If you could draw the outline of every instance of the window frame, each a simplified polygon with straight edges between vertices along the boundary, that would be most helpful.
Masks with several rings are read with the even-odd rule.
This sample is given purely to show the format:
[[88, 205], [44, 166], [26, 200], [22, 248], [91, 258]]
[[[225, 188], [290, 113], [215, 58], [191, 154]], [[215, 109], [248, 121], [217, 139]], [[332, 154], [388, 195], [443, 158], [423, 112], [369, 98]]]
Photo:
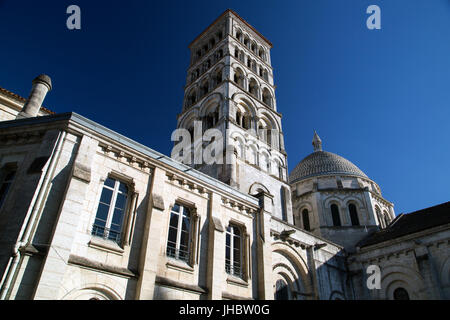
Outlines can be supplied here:
[[[311, 223], [309, 216], [309, 212], [308, 208], [303, 208], [301, 211], [302, 223], [303, 229], [307, 231], [311, 231], [311, 226], [310, 221]], [[307, 222], [308, 223], [305, 223], [305, 219]], [[306, 219], [305, 218], [306, 216]]]
[[[165, 253], [166, 257], [180, 261], [183, 261], [189, 264], [191, 263], [192, 243], [192, 236], [193, 214], [193, 208], [179, 201], [176, 201], [173, 206], [170, 207], [170, 213], [169, 217], [167, 235], [167, 239], [165, 248], [166, 252]], [[189, 226], [187, 229], [188, 235], [186, 255], [185, 259], [180, 258], [178, 253], [180, 250], [183, 228], [182, 229], [184, 211], [185, 207], [189, 213]], [[170, 234], [171, 225], [172, 217], [174, 214], [178, 216], [176, 231], [175, 246], [175, 255], [169, 254], [169, 244]], [[179, 211], [178, 212], [174, 210], [175, 205], [179, 207]]]
[[[245, 271], [245, 260], [244, 262], [245, 256], [245, 228], [237, 224], [232, 221], [231, 220], [225, 232], [225, 271], [228, 275], [242, 279], [245, 279], [246, 272]], [[234, 232], [230, 232], [229, 229], [232, 228], [231, 231], [235, 229], [239, 230], [241, 236], [238, 236], [239, 240], [240, 247], [239, 252], [239, 272], [237, 275], [234, 271], [235, 269], [234, 262], [234, 252], [235, 250], [234, 245], [234, 241], [231, 241], [236, 236]], [[227, 253], [229, 247], [230, 253], [230, 259], [227, 259]], [[227, 238], [230, 236], [230, 246], [227, 245]], [[229, 260], [229, 262], [226, 261]]]
[[[347, 206], [349, 214], [351, 226], [360, 226], [361, 224], [357, 207], [355, 203], [352, 202], [347, 204], [349, 205]], [[352, 213], [351, 206], [355, 207], [354, 208], [354, 210]]]
[[[134, 190], [134, 184], [133, 179], [116, 175], [114, 173], [110, 173], [105, 179], [102, 179], [101, 191], [99, 193], [97, 203], [97, 209], [93, 219], [91, 231], [91, 236], [113, 242], [122, 247], [125, 243], [129, 243], [127, 239], [129, 235], [128, 229], [126, 225], [130, 223], [130, 216], [132, 208], [132, 203], [135, 203], [137, 199], [137, 194]], [[122, 210], [123, 210], [120, 226], [120, 231], [112, 230], [119, 235], [114, 239], [110, 238], [111, 227], [116, 207], [119, 188], [121, 183], [127, 187], [127, 191], [125, 195], [125, 203]], [[96, 225], [97, 217], [101, 203], [105, 205], [107, 204], [100, 201], [105, 188], [113, 192], [108, 205], [108, 214], [104, 226]], [[114, 188], [110, 187], [105, 184], [108, 179], [114, 180]], [[103, 228], [103, 234], [97, 234], [96, 227]], [[122, 191], [120, 194], [124, 194]]]
[[[332, 226], [335, 227], [341, 227], [342, 225], [342, 220], [340, 214], [339, 206], [335, 203], [332, 203], [330, 206], [331, 215], [332, 221]], [[337, 210], [336, 212], [333, 212], [333, 206], [335, 206]], [[337, 222], [339, 223], [336, 223]]]

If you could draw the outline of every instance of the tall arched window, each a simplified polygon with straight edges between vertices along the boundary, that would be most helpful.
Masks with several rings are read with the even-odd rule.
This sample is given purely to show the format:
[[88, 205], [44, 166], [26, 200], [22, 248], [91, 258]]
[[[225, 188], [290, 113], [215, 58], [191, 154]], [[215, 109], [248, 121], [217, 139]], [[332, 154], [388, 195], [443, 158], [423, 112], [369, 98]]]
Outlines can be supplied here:
[[176, 203], [173, 207], [171, 211], [170, 221], [169, 226], [169, 231], [166, 250], [167, 256], [188, 262], [189, 260], [189, 245], [190, 237], [191, 221], [191, 217], [190, 210], [186, 207], [183, 206]]
[[336, 204], [332, 204], [331, 207], [332, 218], [333, 222], [333, 226], [341, 226], [341, 222], [340, 217], [338, 206]]
[[389, 227], [388, 226], [390, 222], [389, 221], [389, 216], [386, 210], [385, 212], [384, 210], [383, 214], [383, 218], [385, 226], [385, 227]]
[[191, 106], [195, 104], [196, 100], [196, 91], [194, 90], [192, 90], [189, 95], [188, 102], [188, 106]]
[[410, 300], [408, 292], [404, 289], [404, 288], [400, 287], [396, 289], [395, 288], [393, 295], [394, 300]]
[[249, 85], [249, 93], [255, 97], [259, 96], [258, 95], [258, 85], [255, 79], [251, 79]]
[[239, 69], [238, 68], [235, 72], [234, 77], [234, 82], [240, 86], [240, 87], [244, 87], [244, 77], [242, 71]]
[[201, 97], [207, 94], [209, 90], [209, 85], [208, 80], [205, 80], [202, 84], [200, 90], [200, 97]]
[[360, 226], [359, 219], [356, 207], [352, 202], [348, 207], [350, 215], [350, 219], [351, 219], [352, 226]]
[[264, 88], [263, 93], [263, 102], [267, 105], [271, 107], [272, 107], [272, 98], [270, 92], [267, 88]]
[[119, 243], [121, 242], [122, 234], [122, 230], [126, 207], [129, 187], [124, 183], [114, 178], [108, 177], [105, 181], [103, 187], [92, 231], [92, 235], [104, 238]]
[[288, 286], [286, 282], [280, 279], [276, 282], [275, 300], [287, 300], [289, 299]]
[[242, 34], [240, 30], [239, 29], [236, 33], [236, 38], [240, 41], [242, 42]]
[[227, 229], [226, 234], [226, 250], [225, 265], [225, 269], [227, 273], [238, 277], [242, 277], [242, 233], [239, 227], [234, 225], [230, 224]]
[[309, 213], [307, 209], [304, 209], [302, 212], [303, 227], [306, 231], [310, 231], [310, 224], [309, 217]]
[[386, 227], [384, 225], [384, 220], [382, 216], [380, 208], [377, 206], [375, 206], [375, 209], [378, 221], [381, 228], [382, 228]]

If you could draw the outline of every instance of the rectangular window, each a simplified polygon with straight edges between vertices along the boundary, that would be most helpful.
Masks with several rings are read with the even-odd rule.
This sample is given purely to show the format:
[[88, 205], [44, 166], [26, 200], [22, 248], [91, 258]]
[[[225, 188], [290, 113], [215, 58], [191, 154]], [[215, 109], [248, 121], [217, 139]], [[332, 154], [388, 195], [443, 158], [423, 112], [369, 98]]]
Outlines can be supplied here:
[[118, 180], [109, 177], [105, 180], [92, 230], [92, 235], [101, 237], [105, 239], [111, 240], [117, 243], [120, 243], [122, 230], [128, 195], [128, 188], [126, 184]]
[[17, 169], [15, 167], [11, 166], [5, 166], [2, 173], [2, 181], [0, 187], [0, 208], [1, 208], [4, 202], [13, 182], [16, 174]]
[[231, 225], [227, 227], [226, 238], [226, 248], [225, 265], [225, 269], [228, 274], [242, 278], [243, 277], [242, 268], [242, 233], [238, 226]]
[[183, 206], [176, 203], [173, 207], [171, 211], [168, 236], [167, 246], [166, 253], [167, 251], [167, 256], [173, 258], [187, 262], [189, 262], [189, 258], [191, 221], [191, 216], [189, 208]]

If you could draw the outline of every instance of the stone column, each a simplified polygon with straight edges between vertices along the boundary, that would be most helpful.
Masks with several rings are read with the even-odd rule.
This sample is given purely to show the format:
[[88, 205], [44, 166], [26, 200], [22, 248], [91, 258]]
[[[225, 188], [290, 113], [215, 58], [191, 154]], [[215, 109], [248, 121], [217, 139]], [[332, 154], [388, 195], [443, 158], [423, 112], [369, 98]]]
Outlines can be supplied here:
[[221, 202], [220, 195], [212, 193], [210, 198], [208, 220], [209, 227], [208, 240], [207, 277], [208, 299], [215, 300], [222, 300], [222, 290], [224, 286], [225, 254], [225, 231], [220, 218], [220, 210]]
[[62, 206], [55, 223], [56, 227], [52, 238], [50, 242], [49, 250], [41, 271], [40, 279], [37, 280], [37, 286], [34, 295], [34, 299], [39, 300], [52, 300], [60, 298], [59, 293], [62, 288], [61, 284], [66, 271], [71, 250], [77, 231], [80, 215], [84, 208], [84, 202], [91, 178], [91, 168], [99, 141], [97, 141], [87, 136], [83, 136], [80, 143], [72, 171], [72, 175], [69, 180], [65, 195], [61, 202]]
[[257, 229], [256, 233], [257, 249], [258, 279], [258, 299], [267, 300], [273, 300], [274, 298], [272, 275], [272, 253], [270, 243], [270, 227], [271, 213], [273, 210], [273, 204], [272, 206], [273, 197], [265, 192], [261, 192], [255, 196], [259, 199], [260, 209], [257, 215]]
[[165, 171], [159, 168], [155, 168], [153, 175], [152, 190], [148, 197], [148, 201], [145, 226], [144, 227], [140, 257], [139, 268], [139, 272], [140, 276], [138, 280], [136, 291], [136, 300], [152, 300], [154, 295], [155, 281], [159, 257], [161, 253], [161, 248], [164, 244], [164, 238], [162, 234], [163, 226], [166, 220], [165, 211], [166, 207], [163, 199], [165, 182], [166, 178]]

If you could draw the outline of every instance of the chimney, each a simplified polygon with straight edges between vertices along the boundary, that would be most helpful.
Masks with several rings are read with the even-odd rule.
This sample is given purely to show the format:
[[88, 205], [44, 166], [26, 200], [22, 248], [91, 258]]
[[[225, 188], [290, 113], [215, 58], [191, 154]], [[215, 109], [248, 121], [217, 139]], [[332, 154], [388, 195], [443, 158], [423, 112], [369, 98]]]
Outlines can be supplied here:
[[32, 82], [32, 89], [29, 97], [25, 103], [21, 112], [18, 114], [17, 119], [32, 117], [36, 117], [38, 114], [47, 93], [49, 91], [52, 89], [52, 85], [50, 77], [44, 74], [42, 74], [35, 78]]

